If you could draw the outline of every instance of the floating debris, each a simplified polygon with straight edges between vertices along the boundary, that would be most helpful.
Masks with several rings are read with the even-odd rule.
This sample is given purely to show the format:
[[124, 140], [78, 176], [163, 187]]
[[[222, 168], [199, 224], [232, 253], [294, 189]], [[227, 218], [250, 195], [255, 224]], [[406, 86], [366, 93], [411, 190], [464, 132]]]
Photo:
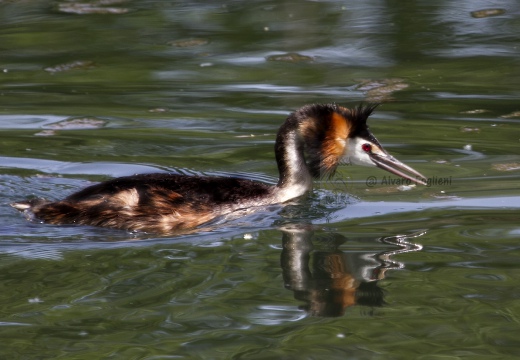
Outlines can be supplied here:
[[470, 13], [472, 17], [477, 18], [483, 18], [488, 17], [501, 15], [505, 13], [505, 9], [481, 9], [483, 10], [474, 11]]
[[173, 41], [168, 42], [167, 44], [173, 46], [182, 48], [189, 47], [193, 47], [205, 45], [209, 43], [210, 42], [206, 39], [199, 38], [196, 38], [192, 39], [185, 39]]
[[464, 114], [480, 114], [489, 112], [489, 110], [481, 109], [473, 109], [475, 110], [462, 111], [459, 113]]
[[166, 108], [152, 108], [154, 109], [149, 109], [148, 112], [155, 113], [162, 113], [167, 112], [170, 110]]
[[249, 134], [251, 135], [237, 135], [234, 137], [239, 138], [251, 138], [256, 136], [253, 134]]
[[472, 151], [472, 145], [470, 144], [466, 144], [468, 145], [464, 145], [463, 148], [464, 150], [468, 151]]
[[409, 86], [403, 79], [395, 78], [389, 78], [391, 79], [374, 80], [366, 79], [358, 80], [360, 83], [356, 89], [366, 93], [367, 101], [373, 102], [392, 101], [394, 97], [390, 96], [395, 92], [408, 88]]
[[314, 60], [312, 57], [303, 55], [296, 53], [288, 53], [284, 54], [268, 56], [266, 61], [275, 61], [290, 62], [294, 63], [305, 62], [310, 62]]
[[256, 135], [254, 134], [250, 134], [248, 135], [237, 135], [233, 137], [238, 138], [251, 138], [261, 136], [267, 136], [271, 137], [274, 135], [272, 134], [260, 134]]
[[119, 7], [109, 7], [112, 5], [120, 4], [128, 1], [126, 0], [99, 0], [92, 2], [69, 2], [59, 3], [57, 6], [57, 11], [65, 13], [82, 15], [97, 14], [125, 14], [129, 12], [129, 8]]
[[29, 298], [28, 301], [30, 303], [41, 303], [45, 302], [38, 297], [33, 297], [35, 298]]
[[509, 114], [503, 115], [502, 114], [501, 118], [509, 118], [520, 117], [520, 111], [516, 111]]
[[440, 194], [431, 194], [431, 198], [432, 197], [436, 199], [451, 200], [461, 200], [462, 198], [458, 196], [453, 195], [449, 195], [445, 194], [445, 191], [441, 191]]
[[[367, 188], [366, 187], [365, 192], [373, 194], [393, 194], [398, 193], [404, 191], [401, 189], [399, 189], [401, 185], [397, 186], [389, 186], [373, 187]], [[408, 189], [406, 190], [410, 190], [412, 189]]]
[[480, 129], [476, 127], [475, 128], [469, 127], [463, 127], [459, 130], [462, 132], [480, 132]]
[[107, 121], [94, 118], [84, 117], [82, 118], [71, 118], [67, 119], [54, 123], [46, 125], [45, 127], [50, 129], [57, 130], [68, 130], [89, 129], [93, 129], [100, 128], [106, 125]]
[[500, 164], [494, 164], [492, 165], [492, 169], [499, 171], [509, 171], [520, 170], [520, 163], [504, 163]]
[[55, 66], [49, 67], [44, 68], [44, 70], [52, 74], [56, 73], [69, 71], [74, 70], [87, 70], [96, 67], [96, 65], [93, 61], [83, 60], [78, 60], [68, 63], [60, 64]]
[[56, 132], [53, 130], [43, 130], [39, 132], [34, 134], [36, 136], [52, 136], [56, 135]]

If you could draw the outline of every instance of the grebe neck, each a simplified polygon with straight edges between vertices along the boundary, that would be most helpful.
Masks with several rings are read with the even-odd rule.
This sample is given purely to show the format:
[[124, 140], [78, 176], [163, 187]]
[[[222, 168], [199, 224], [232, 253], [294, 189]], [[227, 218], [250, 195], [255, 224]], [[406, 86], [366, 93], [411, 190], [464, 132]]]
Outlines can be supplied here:
[[345, 152], [348, 148], [349, 136], [356, 133], [356, 129], [361, 128], [357, 132], [362, 133], [364, 129], [368, 132], [365, 122], [372, 109], [364, 110], [360, 108], [353, 111], [333, 104], [315, 104], [305, 106], [290, 114], [278, 132], [275, 145], [275, 153], [280, 177], [275, 191], [277, 201], [282, 202], [301, 196], [312, 189], [313, 179], [332, 176], [338, 166], [343, 160]]
[[277, 135], [275, 146], [275, 152], [276, 160], [279, 172], [279, 180], [276, 186], [276, 196], [278, 201], [283, 202], [301, 196], [312, 189], [312, 183], [313, 179], [305, 158], [305, 143], [300, 131], [300, 126], [299, 121], [293, 117], [289, 117], [281, 127]]

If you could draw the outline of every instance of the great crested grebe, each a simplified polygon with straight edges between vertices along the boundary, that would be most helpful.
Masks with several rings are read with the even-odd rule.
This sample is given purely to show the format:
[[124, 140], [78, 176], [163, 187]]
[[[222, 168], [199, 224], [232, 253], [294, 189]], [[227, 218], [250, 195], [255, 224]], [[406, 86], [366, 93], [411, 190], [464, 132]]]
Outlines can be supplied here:
[[416, 183], [425, 185], [425, 177], [418, 172], [389, 155], [369, 130], [366, 122], [376, 105], [360, 106], [350, 109], [333, 104], [316, 104], [304, 106], [290, 115], [279, 129], [275, 143], [275, 154], [279, 172], [279, 181], [275, 186], [250, 180], [229, 177], [193, 176], [163, 173], [143, 174], [117, 178], [93, 185], [71, 195], [60, 201], [53, 202], [43, 199], [34, 199], [10, 204], [15, 208], [24, 212], [27, 218], [36, 219], [49, 224], [75, 224], [107, 227], [127, 230], [165, 233], [193, 228], [226, 214], [254, 207], [282, 203], [301, 196], [312, 189], [312, 180], [332, 175], [339, 164], [354, 164], [378, 167]]

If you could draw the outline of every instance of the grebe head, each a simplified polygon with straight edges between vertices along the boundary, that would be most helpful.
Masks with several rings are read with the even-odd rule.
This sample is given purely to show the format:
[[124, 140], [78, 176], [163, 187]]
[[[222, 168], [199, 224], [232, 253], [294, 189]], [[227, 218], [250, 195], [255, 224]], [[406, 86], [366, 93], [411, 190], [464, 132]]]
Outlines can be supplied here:
[[298, 110], [291, 116], [303, 139], [304, 147], [304, 154], [311, 176], [315, 178], [331, 176], [339, 164], [354, 164], [368, 166], [376, 166], [391, 173], [416, 183], [426, 185], [425, 178], [422, 174], [396, 159], [385, 151], [382, 146], [370, 131], [367, 125], [367, 119], [378, 105], [357, 106], [351, 109], [332, 104], [324, 105], [308, 105]]
[[353, 130], [349, 135], [343, 158], [347, 163], [369, 166], [376, 166], [391, 173], [419, 184], [426, 185], [424, 176], [409, 166], [401, 162], [386, 152], [382, 146], [370, 131], [366, 123], [369, 116], [373, 111], [377, 105], [372, 105], [365, 107], [358, 106], [350, 113], [352, 114], [350, 122], [356, 125], [350, 128]]

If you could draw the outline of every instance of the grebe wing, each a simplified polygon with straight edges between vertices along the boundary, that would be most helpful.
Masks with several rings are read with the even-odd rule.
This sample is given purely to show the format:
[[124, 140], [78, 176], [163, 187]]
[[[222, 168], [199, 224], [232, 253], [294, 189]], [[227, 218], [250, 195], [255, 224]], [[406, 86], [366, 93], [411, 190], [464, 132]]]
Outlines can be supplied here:
[[258, 199], [267, 199], [271, 193], [272, 186], [250, 180], [224, 177], [202, 177], [160, 173], [137, 175], [118, 178], [93, 185], [77, 192], [60, 201], [52, 202], [42, 199], [38, 199], [12, 204], [12, 206], [25, 213], [28, 218], [36, 218], [50, 224], [77, 224], [110, 227], [120, 229], [159, 232], [168, 232], [195, 227], [238, 209], [261, 203]]
[[192, 176], [164, 173], [156, 173], [152, 174], [142, 174], [117, 178], [113, 179], [90, 186], [69, 196], [65, 200], [71, 202], [75, 202], [102, 197], [118, 196], [126, 192], [131, 192], [139, 196], [139, 201], [144, 202], [148, 196], [162, 197], [177, 201], [202, 202], [217, 205], [224, 203], [233, 203], [259, 197], [266, 196], [270, 193], [272, 186], [251, 180], [231, 177], [202, 176]]

